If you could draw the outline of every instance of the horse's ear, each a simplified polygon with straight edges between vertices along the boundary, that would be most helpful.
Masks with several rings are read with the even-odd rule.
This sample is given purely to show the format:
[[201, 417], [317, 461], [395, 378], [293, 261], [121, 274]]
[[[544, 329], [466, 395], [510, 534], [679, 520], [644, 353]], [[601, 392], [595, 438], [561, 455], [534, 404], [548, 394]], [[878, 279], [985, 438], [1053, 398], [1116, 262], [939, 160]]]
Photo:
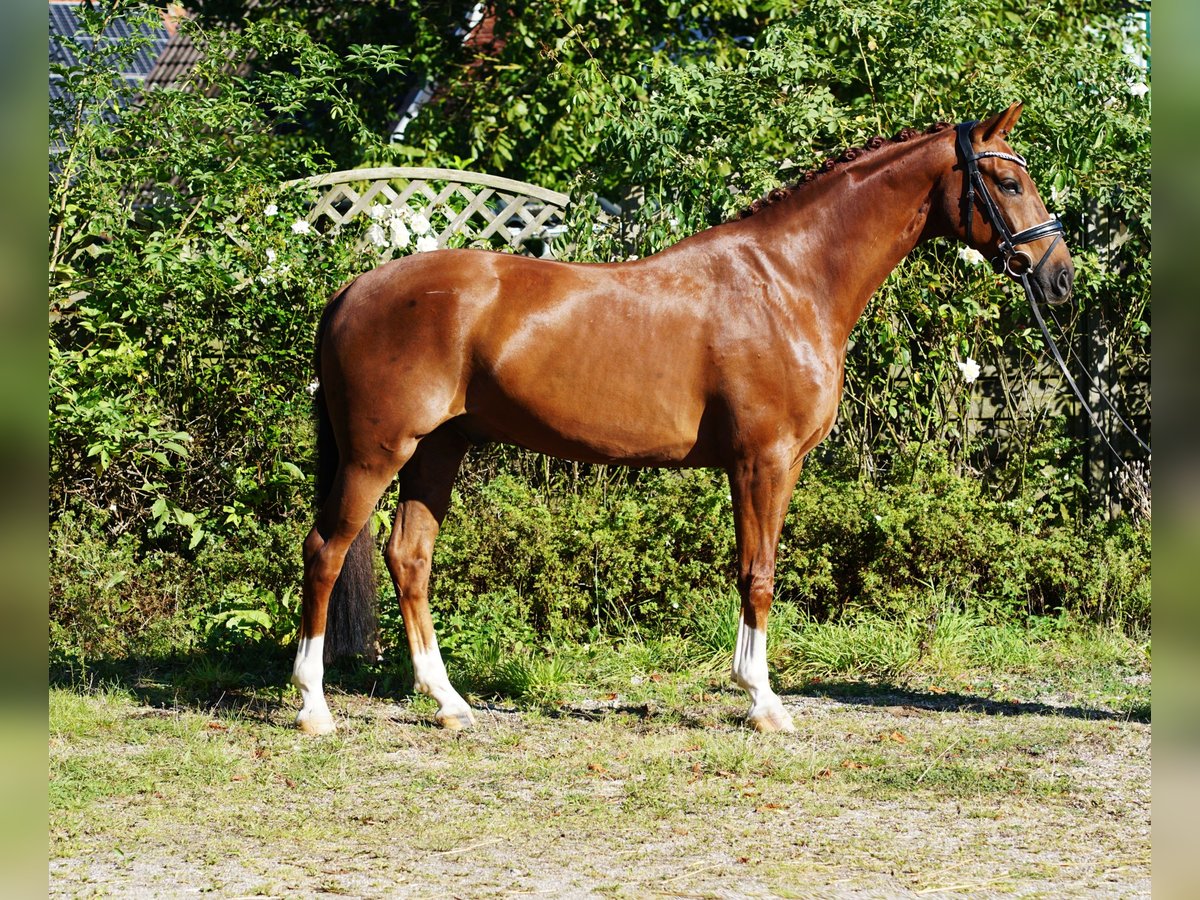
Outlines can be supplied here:
[[975, 130], [975, 137], [978, 142], [985, 143], [995, 138], [1005, 139], [1015, 126], [1021, 114], [1023, 107], [1022, 102], [1016, 101], [1008, 109], [979, 124]]

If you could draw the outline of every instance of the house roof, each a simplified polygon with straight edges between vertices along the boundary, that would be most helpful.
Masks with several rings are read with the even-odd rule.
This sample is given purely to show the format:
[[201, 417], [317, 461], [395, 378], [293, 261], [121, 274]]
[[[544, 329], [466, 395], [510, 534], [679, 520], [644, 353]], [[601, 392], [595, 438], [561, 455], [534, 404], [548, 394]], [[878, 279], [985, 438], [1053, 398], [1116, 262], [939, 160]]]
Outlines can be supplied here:
[[181, 30], [171, 36], [145, 80], [146, 88], [167, 87], [185, 84], [194, 67], [200, 60], [203, 54], [194, 44], [188, 34]]
[[[140, 22], [136, 26], [123, 18], [114, 18], [105, 29], [98, 42], [89, 35], [79, 33], [79, 2], [66, 2], [55, 0], [49, 3], [49, 64], [71, 65], [78, 62], [74, 48], [65, 43], [63, 37], [73, 37], [84, 52], [94, 52], [98, 43], [102, 51], [104, 45], [126, 39], [136, 32], [147, 36], [151, 40], [132, 59], [122, 64], [120, 74], [130, 87], [140, 88], [169, 41], [173, 21], [165, 14], [161, 25], [148, 27]], [[62, 97], [65, 92], [62, 78], [51, 71], [49, 75], [49, 93], [51, 100]]]

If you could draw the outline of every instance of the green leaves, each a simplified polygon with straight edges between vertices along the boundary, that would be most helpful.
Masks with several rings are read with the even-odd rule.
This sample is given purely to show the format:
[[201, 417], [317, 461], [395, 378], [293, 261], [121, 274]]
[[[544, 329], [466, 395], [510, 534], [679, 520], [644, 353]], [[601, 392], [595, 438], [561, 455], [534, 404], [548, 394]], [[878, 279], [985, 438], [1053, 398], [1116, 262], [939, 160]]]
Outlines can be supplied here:
[[[196, 551], [204, 539], [307, 508], [308, 481], [291, 460], [308, 457], [312, 330], [322, 304], [337, 285], [367, 264], [350, 242], [292, 231], [307, 213], [308, 195], [279, 189], [282, 180], [329, 167], [327, 149], [308, 135], [284, 132], [286, 126], [321, 109], [363, 146], [378, 142], [345, 85], [400, 70], [404, 62], [395, 47], [356, 44], [344, 58], [297, 29], [267, 20], [234, 33], [183, 23], [205, 55], [190, 90], [158, 90], [136, 103], [115, 104], [110, 56], [82, 54], [68, 74], [78, 93], [53, 108], [51, 140], [64, 147], [50, 181], [49, 370], [51, 517], [72, 509], [106, 510], [116, 531], [134, 530], [156, 544]], [[290, 59], [291, 71], [271, 70], [268, 60]], [[250, 58], [264, 65], [258, 74], [246, 68]], [[236, 518], [211, 510], [238, 509]], [[136, 35], [122, 51], [141, 46]]]

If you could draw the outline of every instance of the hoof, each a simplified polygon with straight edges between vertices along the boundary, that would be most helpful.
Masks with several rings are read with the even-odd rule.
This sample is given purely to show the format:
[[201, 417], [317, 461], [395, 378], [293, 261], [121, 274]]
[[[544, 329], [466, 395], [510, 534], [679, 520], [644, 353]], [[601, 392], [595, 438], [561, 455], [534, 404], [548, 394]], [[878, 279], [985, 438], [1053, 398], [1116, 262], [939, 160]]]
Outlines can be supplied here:
[[331, 715], [327, 713], [321, 715], [301, 712], [296, 718], [295, 727], [304, 734], [319, 736], [334, 733], [337, 727]]
[[795, 732], [795, 727], [791, 716], [781, 705], [775, 708], [756, 713], [752, 712], [748, 719], [748, 723], [757, 731], [763, 733], [788, 732]]
[[435, 715], [435, 720], [439, 725], [447, 730], [456, 731], [471, 728], [476, 724], [470, 708], [458, 711], [440, 711]]

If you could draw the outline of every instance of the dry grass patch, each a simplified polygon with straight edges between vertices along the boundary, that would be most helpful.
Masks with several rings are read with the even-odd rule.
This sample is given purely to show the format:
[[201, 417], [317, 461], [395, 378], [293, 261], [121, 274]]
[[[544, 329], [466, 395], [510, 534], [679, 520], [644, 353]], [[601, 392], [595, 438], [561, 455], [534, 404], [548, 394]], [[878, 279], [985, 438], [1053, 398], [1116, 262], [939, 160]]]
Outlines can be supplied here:
[[976, 894], [1084, 896], [1139, 893], [1149, 886], [1149, 725], [1115, 719], [1091, 720], [1060, 714], [997, 715], [884, 704], [877, 698], [788, 696], [799, 730], [793, 735], [762, 736], [740, 727], [741, 695], [710, 689], [696, 714], [705, 724], [687, 723], [673, 708], [659, 716], [649, 704], [607, 709], [601, 700], [546, 711], [485, 707], [471, 733], [437, 731], [420, 709], [344, 694], [331, 698], [343, 729], [331, 739], [307, 739], [290, 730], [290, 710], [278, 707], [217, 713], [146, 708], [121, 691], [51, 691], [50, 874], [53, 895], [171, 894], [200, 889], [224, 895], [342, 893], [355, 896], [508, 896], [517, 891], [560, 896], [924, 896], [939, 889]]

